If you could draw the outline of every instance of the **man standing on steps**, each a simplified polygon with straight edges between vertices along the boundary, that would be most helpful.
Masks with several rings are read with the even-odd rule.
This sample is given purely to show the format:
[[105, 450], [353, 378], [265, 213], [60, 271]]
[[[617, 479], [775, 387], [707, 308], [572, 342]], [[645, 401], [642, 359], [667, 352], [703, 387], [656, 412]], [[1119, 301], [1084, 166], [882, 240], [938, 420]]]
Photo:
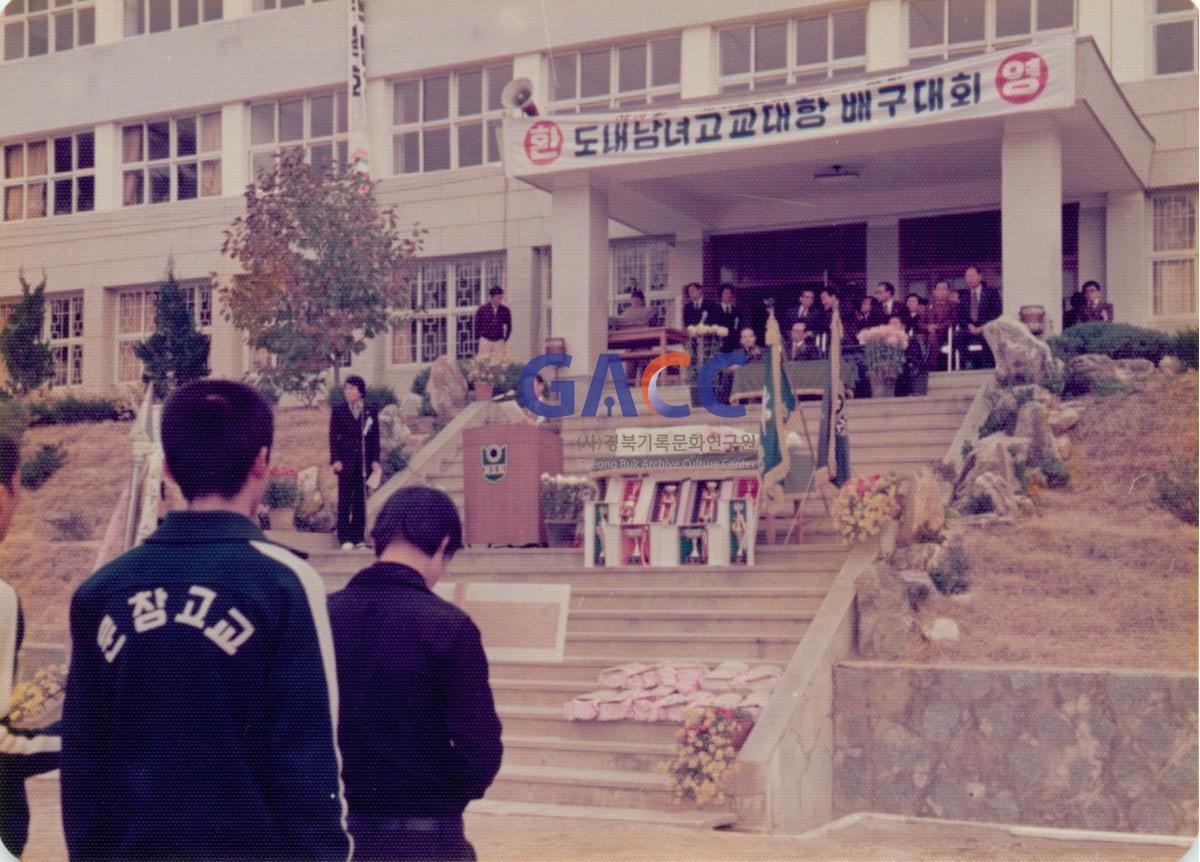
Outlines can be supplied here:
[[333, 471], [338, 477], [337, 541], [344, 551], [364, 546], [366, 513], [365, 503], [366, 483], [369, 473], [380, 469], [380, 435], [377, 415], [365, 404], [366, 384], [361, 376], [349, 376], [343, 386], [344, 402], [335, 406], [331, 413], [329, 431], [330, 459]]
[[339, 735], [349, 807], [349, 829], [355, 841], [355, 860], [475, 860], [474, 850], [464, 835], [462, 813], [470, 800], [482, 797], [498, 771], [502, 757], [501, 726], [495, 710], [479, 630], [464, 612], [431, 592], [454, 554], [462, 547], [462, 527], [455, 505], [445, 493], [428, 487], [408, 487], [391, 496], [378, 514], [372, 534], [378, 562], [360, 572], [329, 601], [342, 705]]

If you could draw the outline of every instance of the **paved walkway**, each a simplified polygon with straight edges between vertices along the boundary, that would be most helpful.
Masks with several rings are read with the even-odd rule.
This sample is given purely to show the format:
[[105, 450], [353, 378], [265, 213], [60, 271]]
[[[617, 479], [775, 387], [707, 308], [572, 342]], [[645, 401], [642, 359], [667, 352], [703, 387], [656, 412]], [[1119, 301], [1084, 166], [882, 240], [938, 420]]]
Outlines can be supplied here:
[[[638, 823], [527, 816], [468, 814], [467, 833], [481, 860], [666, 860], [697, 862], [703, 860], [861, 860], [897, 862], [901, 860], [1036, 860], [1042, 862], [1175, 862], [1185, 853], [1185, 846], [1124, 841], [1064, 840], [1018, 834], [1006, 829], [953, 823], [899, 821], [881, 816], [867, 816], [801, 837], [700, 830]], [[53, 775], [28, 781], [33, 820], [24, 862], [58, 862], [67, 858], [61, 830], [57, 776]]]

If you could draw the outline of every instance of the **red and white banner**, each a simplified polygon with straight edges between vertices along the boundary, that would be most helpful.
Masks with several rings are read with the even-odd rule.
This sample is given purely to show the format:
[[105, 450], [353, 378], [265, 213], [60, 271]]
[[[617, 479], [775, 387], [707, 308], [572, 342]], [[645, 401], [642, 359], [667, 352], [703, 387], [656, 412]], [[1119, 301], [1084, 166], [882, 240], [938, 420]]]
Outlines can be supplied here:
[[823, 89], [772, 93], [758, 97], [655, 109], [598, 114], [572, 114], [504, 119], [505, 167], [509, 176], [525, 176], [638, 161], [883, 130], [898, 127], [1071, 107], [1075, 98], [1075, 37], [1064, 36], [927, 67], [907, 70], [880, 79], [840, 82]]

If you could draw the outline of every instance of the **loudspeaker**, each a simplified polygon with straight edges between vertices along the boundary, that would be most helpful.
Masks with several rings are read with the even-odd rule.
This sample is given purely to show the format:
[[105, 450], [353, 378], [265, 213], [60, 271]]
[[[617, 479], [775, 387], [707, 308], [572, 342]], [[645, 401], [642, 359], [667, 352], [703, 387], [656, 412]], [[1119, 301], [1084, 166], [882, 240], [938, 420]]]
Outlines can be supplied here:
[[502, 91], [501, 96], [502, 105], [507, 108], [521, 110], [527, 117], [539, 116], [538, 108], [532, 100], [532, 93], [533, 85], [530, 79], [522, 77], [514, 79], [507, 84]]

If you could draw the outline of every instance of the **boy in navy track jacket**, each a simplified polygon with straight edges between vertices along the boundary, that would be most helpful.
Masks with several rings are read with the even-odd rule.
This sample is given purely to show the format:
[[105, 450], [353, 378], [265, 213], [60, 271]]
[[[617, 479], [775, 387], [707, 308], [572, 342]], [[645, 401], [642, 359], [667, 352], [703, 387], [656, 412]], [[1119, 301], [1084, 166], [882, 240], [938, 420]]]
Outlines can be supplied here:
[[180, 388], [165, 407], [162, 434], [167, 466], [189, 502], [187, 511], [171, 513], [148, 541], [99, 570], [76, 591], [71, 607], [72, 659], [66, 688], [61, 776], [63, 821], [71, 859], [348, 859], [351, 854], [336, 739], [338, 686], [323, 586], [316, 571], [286, 549], [268, 542], [249, 517], [265, 489], [273, 427], [270, 410], [257, 393], [239, 383], [212, 380]]

